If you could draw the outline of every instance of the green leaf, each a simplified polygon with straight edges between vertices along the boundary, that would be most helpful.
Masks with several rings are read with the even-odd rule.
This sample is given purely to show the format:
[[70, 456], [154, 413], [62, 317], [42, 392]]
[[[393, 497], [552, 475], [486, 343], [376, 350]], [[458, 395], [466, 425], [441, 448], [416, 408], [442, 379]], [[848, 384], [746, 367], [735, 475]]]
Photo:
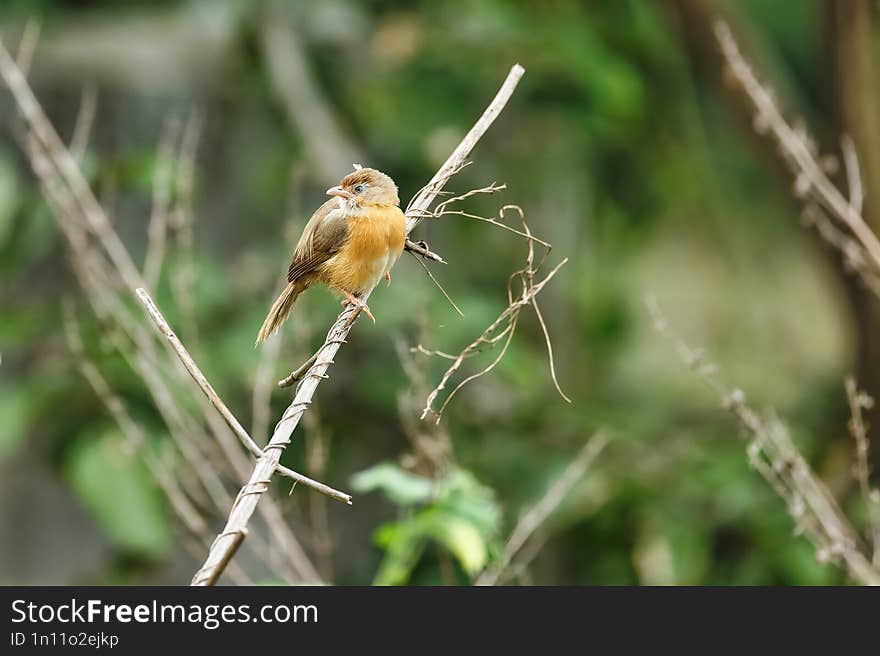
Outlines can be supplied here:
[[364, 493], [376, 490], [380, 490], [393, 502], [399, 505], [409, 505], [428, 501], [431, 497], [435, 486], [431, 480], [408, 472], [393, 463], [384, 462], [355, 474], [352, 479], [352, 486], [356, 492]]
[[140, 459], [123, 451], [121, 439], [116, 433], [110, 431], [96, 439], [81, 440], [71, 455], [66, 468], [67, 477], [76, 493], [89, 509], [108, 538], [120, 547], [143, 556], [158, 558], [167, 552], [171, 543], [170, 529], [158, 491]]
[[376, 533], [376, 540], [386, 551], [373, 582], [376, 585], [403, 585], [408, 581], [423, 551], [427, 540], [425, 519], [422, 514], [403, 521], [387, 524], [379, 528]]
[[493, 490], [479, 482], [470, 472], [460, 469], [456, 469], [442, 482], [438, 498], [438, 505], [442, 506], [446, 511], [470, 522], [484, 535], [493, 534], [499, 528], [501, 517], [501, 511], [495, 499]]
[[474, 575], [484, 567], [488, 558], [488, 552], [486, 544], [481, 534], [474, 525], [462, 519], [452, 516], [444, 516], [437, 524], [437, 530], [434, 535], [458, 560], [464, 570], [470, 575]]

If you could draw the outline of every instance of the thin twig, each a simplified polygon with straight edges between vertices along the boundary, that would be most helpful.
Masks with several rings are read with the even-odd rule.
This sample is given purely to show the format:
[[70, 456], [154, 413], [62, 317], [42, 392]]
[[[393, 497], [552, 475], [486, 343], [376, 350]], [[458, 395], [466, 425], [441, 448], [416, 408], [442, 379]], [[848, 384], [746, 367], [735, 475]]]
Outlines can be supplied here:
[[409, 239], [405, 240], [405, 250], [416, 256], [435, 261], [439, 263], [446, 264], [445, 260], [439, 255], [431, 251], [425, 241], [414, 242]]
[[95, 85], [91, 83], [84, 86], [82, 91], [80, 105], [71, 139], [69, 148], [72, 155], [77, 161], [81, 161], [85, 154], [89, 142], [96, 113], [97, 103], [97, 91]]
[[273, 388], [273, 378], [275, 370], [275, 365], [281, 349], [281, 339], [277, 336], [271, 336], [263, 345], [259, 352], [259, 357], [254, 377], [251, 405], [252, 410], [251, 435], [268, 435], [269, 427], [271, 416], [271, 395]]
[[[533, 299], [568, 260], [567, 257], [554, 267], [540, 282], [524, 284], [521, 296], [512, 301], [481, 334], [458, 354], [437, 385], [427, 397], [422, 414], [423, 420], [428, 414], [432, 414], [439, 420], [450, 401], [465, 385], [490, 372], [503, 358], [515, 332], [522, 307], [532, 304]], [[480, 352], [486, 346], [492, 347], [503, 339], [501, 348], [495, 359], [484, 368], [460, 381], [446, 397], [438, 409], [434, 410], [433, 403], [446, 387], [452, 377], [460, 368], [466, 359]], [[559, 389], [562, 398], [571, 402]], [[551, 366], [551, 370], [555, 380], [555, 369]], [[422, 348], [423, 353], [433, 353]], [[439, 354], [443, 357], [449, 357], [449, 354]], [[552, 349], [549, 353], [552, 363]]]
[[169, 209], [171, 197], [174, 157], [174, 145], [179, 129], [179, 122], [175, 117], [166, 121], [159, 140], [154, 173], [152, 207], [147, 232], [148, 240], [144, 266], [144, 278], [150, 290], [156, 291], [163, 261], [165, 256]]
[[[570, 403], [571, 399], [563, 392], [556, 376], [554, 355], [548, 329], [535, 297], [550, 279], [567, 260], [563, 260], [539, 283], [535, 283], [535, 277], [542, 267], [552, 248], [551, 244], [534, 236], [525, 220], [525, 216], [520, 206], [508, 204], [499, 209], [498, 220], [455, 210], [448, 210], [449, 205], [478, 194], [492, 194], [506, 187], [494, 183], [483, 188], [475, 189], [448, 199], [437, 205], [432, 212], [424, 212], [423, 216], [439, 217], [452, 214], [478, 219], [508, 230], [524, 238], [527, 244], [527, 251], [525, 267], [509, 275], [507, 287], [508, 306], [480, 335], [456, 356], [425, 349], [419, 345], [416, 349], [425, 354], [436, 354], [453, 361], [437, 385], [427, 397], [422, 414], [422, 419], [432, 412], [438, 422], [449, 402], [466, 384], [489, 373], [503, 358], [515, 333], [521, 309], [526, 305], [531, 305], [535, 310], [546, 344], [551, 376], [556, 390], [564, 400]], [[501, 342], [501, 348], [493, 361], [481, 370], [461, 381], [446, 397], [438, 410], [434, 410], [433, 403], [466, 359], [494, 347]], [[504, 223], [505, 213], [509, 210], [516, 212], [522, 225], [522, 231], [511, 228]], [[535, 243], [546, 248], [544, 254], [536, 264], [535, 259]], [[522, 286], [518, 297], [514, 292], [514, 285], [518, 282]]]
[[318, 352], [313, 354], [302, 364], [285, 377], [277, 382], [277, 387], [282, 388], [289, 387], [301, 380], [314, 364], [318, 356]]
[[429, 268], [421, 258], [416, 257], [416, 260], [426, 273], [437, 288], [453, 308], [461, 317], [465, 317], [463, 313], [457, 305], [452, 299], [445, 289], [432, 273]]
[[176, 204], [169, 217], [175, 232], [178, 251], [178, 263], [171, 276], [171, 289], [176, 303], [181, 313], [183, 334], [194, 351], [198, 353], [199, 340], [197, 323], [195, 317], [195, 296], [196, 272], [194, 254], [194, 220], [193, 203], [196, 155], [203, 122], [202, 113], [198, 108], [192, 108], [184, 127], [178, 157], [178, 180]]
[[41, 29], [41, 24], [37, 19], [29, 18], [26, 23], [19, 44], [18, 51], [16, 57], [16, 62], [20, 70], [26, 75], [30, 68], [38, 40]]
[[598, 433], [591, 437], [559, 477], [555, 479], [541, 499], [523, 514], [511, 534], [505, 546], [501, 568], [487, 568], [476, 580], [475, 585], [495, 585], [505, 568], [513, 562], [531, 536], [537, 531], [568, 496], [576, 484], [580, 481], [607, 444], [608, 439], [603, 433]]

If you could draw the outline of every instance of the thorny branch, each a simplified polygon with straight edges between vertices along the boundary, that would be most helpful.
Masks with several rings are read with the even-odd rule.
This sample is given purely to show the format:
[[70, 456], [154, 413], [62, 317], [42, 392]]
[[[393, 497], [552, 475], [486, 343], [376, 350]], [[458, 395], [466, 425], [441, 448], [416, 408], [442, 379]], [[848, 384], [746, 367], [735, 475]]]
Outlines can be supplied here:
[[815, 225], [821, 237], [842, 254], [846, 266], [859, 275], [866, 287], [880, 298], [880, 241], [862, 217], [864, 194], [856, 150], [852, 139], [845, 135], [840, 139], [848, 188], [848, 198], [838, 189], [828, 176], [827, 170], [836, 168], [836, 159], [819, 155], [817, 144], [803, 126], [792, 127], [785, 119], [773, 94], [758, 80], [749, 64], [742, 55], [728, 25], [721, 21], [715, 24], [715, 34], [732, 79], [742, 88], [752, 105], [754, 112], [754, 128], [760, 135], [769, 135], [776, 143], [779, 151], [794, 179], [794, 194], [805, 203], [804, 220], [809, 225]]
[[873, 407], [874, 399], [865, 392], [858, 389], [855, 379], [849, 376], [845, 381], [845, 389], [850, 410], [849, 430], [854, 440], [856, 457], [853, 469], [853, 474], [859, 486], [866, 516], [866, 540], [873, 550], [872, 561], [875, 567], [880, 568], [880, 491], [871, 488], [870, 477], [868, 427], [864, 420], [862, 412]]
[[793, 443], [785, 425], [771, 412], [764, 418], [747, 406], [744, 393], [738, 389], [730, 389], [716, 379], [717, 367], [706, 361], [702, 350], [692, 348], [672, 332], [655, 299], [649, 297], [646, 302], [657, 332], [667, 339], [683, 362], [698, 375], [702, 382], [718, 396], [723, 407], [731, 413], [748, 436], [747, 453], [750, 465], [757, 470], [777, 494], [784, 500], [795, 523], [796, 533], [805, 535], [814, 546], [818, 561], [842, 563], [853, 580], [865, 585], [880, 585], [880, 571], [865, 554], [857, 533], [827, 488], [814, 472]]

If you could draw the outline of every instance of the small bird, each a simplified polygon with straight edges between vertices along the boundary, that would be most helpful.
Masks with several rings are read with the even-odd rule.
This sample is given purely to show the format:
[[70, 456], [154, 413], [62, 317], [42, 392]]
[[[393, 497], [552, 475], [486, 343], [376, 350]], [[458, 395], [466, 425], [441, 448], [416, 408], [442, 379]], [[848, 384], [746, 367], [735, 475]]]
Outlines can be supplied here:
[[397, 186], [389, 176], [375, 169], [356, 167], [355, 171], [344, 177], [339, 185], [329, 188], [326, 193], [333, 197], [318, 208], [307, 223], [296, 246], [287, 276], [288, 284], [272, 306], [258, 334], [257, 344], [264, 341], [278, 329], [289, 314], [298, 296], [313, 284], [320, 283], [345, 296], [341, 303], [359, 306], [375, 322], [372, 312], [359, 297], [377, 284], [383, 276], [390, 285], [390, 270], [402, 253], [406, 237], [406, 219], [400, 208]]

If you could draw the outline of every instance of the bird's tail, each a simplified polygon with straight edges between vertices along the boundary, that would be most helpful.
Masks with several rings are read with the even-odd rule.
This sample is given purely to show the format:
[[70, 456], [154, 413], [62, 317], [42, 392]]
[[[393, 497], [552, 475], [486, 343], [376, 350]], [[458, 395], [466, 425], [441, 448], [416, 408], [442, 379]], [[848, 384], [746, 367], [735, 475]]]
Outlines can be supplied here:
[[260, 330], [256, 340], [257, 345], [264, 341], [279, 329], [291, 311], [302, 289], [295, 284], [290, 282], [275, 301], [272, 306]]

